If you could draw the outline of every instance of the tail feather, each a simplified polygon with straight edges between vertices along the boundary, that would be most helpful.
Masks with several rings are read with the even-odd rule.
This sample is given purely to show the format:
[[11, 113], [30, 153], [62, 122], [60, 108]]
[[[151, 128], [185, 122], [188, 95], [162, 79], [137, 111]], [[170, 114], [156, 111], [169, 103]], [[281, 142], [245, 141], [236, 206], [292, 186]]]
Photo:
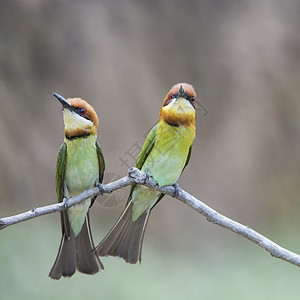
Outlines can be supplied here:
[[86, 220], [79, 234], [75, 239], [76, 256], [77, 262], [77, 268], [80, 272], [88, 274], [93, 274], [97, 273], [99, 269], [104, 269], [103, 265], [97, 255], [93, 251], [95, 247], [90, 230], [89, 218], [87, 214]]
[[76, 238], [72, 230], [70, 230], [70, 237], [68, 238], [63, 234], [58, 254], [54, 263], [50, 271], [49, 276], [54, 279], [60, 279], [61, 276], [66, 277], [71, 277], [75, 273], [76, 269], [83, 273], [90, 274], [94, 274], [98, 272], [99, 268], [103, 270], [103, 266], [97, 255], [93, 252], [94, 246], [90, 230], [89, 222], [89, 218], [87, 214], [86, 219], [78, 236]]
[[115, 256], [123, 258], [126, 262], [134, 264], [137, 260], [141, 261], [141, 254], [143, 238], [145, 229], [150, 212], [151, 211], [144, 212], [136, 221], [132, 221], [132, 203], [130, 203], [125, 209], [123, 213], [119, 219], [111, 230], [95, 249], [97, 253], [101, 256]]
[[63, 276], [66, 277], [70, 277], [75, 273], [76, 267], [76, 260], [75, 241], [75, 237], [73, 231], [71, 231], [71, 235], [70, 235], [69, 239], [63, 234], [60, 245], [57, 257], [50, 271], [49, 276], [53, 279], [60, 279], [62, 275]]

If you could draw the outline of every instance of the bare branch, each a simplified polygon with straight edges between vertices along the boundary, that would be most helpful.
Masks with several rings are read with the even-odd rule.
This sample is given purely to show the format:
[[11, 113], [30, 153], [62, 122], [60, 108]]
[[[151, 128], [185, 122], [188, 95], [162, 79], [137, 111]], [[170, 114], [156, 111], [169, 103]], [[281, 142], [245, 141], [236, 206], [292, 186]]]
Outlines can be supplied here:
[[91, 198], [100, 194], [106, 193], [110, 193], [123, 187], [129, 186], [134, 183], [134, 180], [128, 176], [126, 176], [116, 181], [109, 183], [105, 185], [99, 184], [99, 186], [85, 191], [82, 193], [70, 199], [66, 199], [62, 202], [42, 207], [38, 208], [34, 208], [29, 211], [16, 215], [8, 217], [2, 218], [0, 220], [0, 230], [5, 228], [8, 226], [22, 222], [33, 218], [52, 213], [65, 210], [79, 203], [88, 198]]
[[35, 208], [27, 212], [13, 216], [0, 219], [0, 229], [4, 229], [8, 226], [24, 221], [40, 216], [64, 210], [88, 198], [96, 196], [100, 194], [109, 193], [132, 184], [140, 184], [169, 195], [176, 198], [189, 206], [207, 218], [211, 222], [222, 227], [230, 230], [246, 238], [267, 251], [273, 256], [300, 267], [300, 255], [292, 252], [282, 247], [263, 236], [247, 226], [243, 225], [224, 216], [211, 208], [177, 186], [171, 186], [159, 187], [152, 178], [148, 176], [148, 174], [133, 167], [128, 170], [128, 176], [122, 178], [113, 182], [103, 185], [101, 184], [97, 187], [90, 189], [68, 200], [64, 198], [64, 202], [38, 208]]

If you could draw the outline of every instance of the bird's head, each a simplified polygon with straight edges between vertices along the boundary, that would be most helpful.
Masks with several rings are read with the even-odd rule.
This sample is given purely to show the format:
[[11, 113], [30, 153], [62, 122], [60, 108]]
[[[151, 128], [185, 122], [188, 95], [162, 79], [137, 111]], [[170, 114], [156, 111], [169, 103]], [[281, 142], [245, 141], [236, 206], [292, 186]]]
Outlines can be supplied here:
[[161, 110], [159, 119], [164, 121], [171, 125], [178, 126], [195, 126], [196, 106], [196, 93], [192, 85], [185, 83], [178, 83], [173, 86], [168, 93], [165, 98]]
[[67, 100], [55, 92], [53, 95], [59, 100], [63, 107], [63, 113], [65, 128], [65, 135], [67, 138], [71, 138], [93, 134], [97, 134], [98, 122], [98, 117], [93, 107], [84, 100], [80, 98], [71, 98], [67, 99]]

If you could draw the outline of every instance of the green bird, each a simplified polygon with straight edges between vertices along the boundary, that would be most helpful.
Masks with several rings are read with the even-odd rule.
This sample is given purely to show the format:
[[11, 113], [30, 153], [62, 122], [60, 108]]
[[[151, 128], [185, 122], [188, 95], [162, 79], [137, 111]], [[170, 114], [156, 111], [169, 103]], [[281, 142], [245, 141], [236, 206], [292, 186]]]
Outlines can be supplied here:
[[[149, 134], [144, 144], [137, 161], [136, 167], [141, 170], [146, 172], [156, 181], [159, 186], [174, 185], [190, 160], [193, 142], [195, 137], [196, 97], [195, 89], [189, 84], [185, 83], [178, 83], [172, 87], [166, 96], [163, 102], [159, 117], [159, 121]], [[117, 256], [122, 258], [129, 263], [135, 263], [141, 260], [141, 254], [143, 238], [146, 226], [151, 210], [160, 199], [165, 195], [140, 185], [133, 185], [125, 209], [116, 223], [107, 235], [99, 244], [96, 248], [96, 252], [101, 256]]]
[[[65, 99], [61, 96], [55, 93], [53, 95], [59, 100], [63, 107], [63, 112], [65, 131], [65, 138], [58, 155], [56, 169], [56, 189], [58, 201], [62, 202], [64, 198], [68, 199], [77, 195], [90, 188], [94, 187], [103, 180], [105, 165], [104, 158], [99, 144], [96, 140], [97, 136], [98, 121], [98, 117], [93, 107], [83, 100], [79, 98]], [[60, 279], [61, 276], [68, 277], [72, 276], [76, 270], [88, 274], [94, 274], [103, 269], [103, 265], [94, 251], [95, 248], [92, 237], [89, 219], [89, 209], [94, 202], [96, 197], [86, 200], [70, 208], [66, 211], [61, 211], [61, 218], [62, 238], [57, 256], [49, 275], [52, 279]]]

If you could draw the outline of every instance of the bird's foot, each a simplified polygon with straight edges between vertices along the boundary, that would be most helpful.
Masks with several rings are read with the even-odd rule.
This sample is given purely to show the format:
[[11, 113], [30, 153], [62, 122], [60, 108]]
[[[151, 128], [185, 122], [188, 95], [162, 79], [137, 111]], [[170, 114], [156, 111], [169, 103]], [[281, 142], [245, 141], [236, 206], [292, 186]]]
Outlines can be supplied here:
[[99, 192], [102, 196], [104, 192], [105, 191], [102, 183], [98, 183], [97, 187], [99, 188]]
[[67, 198], [63, 198], [63, 201], [62, 201], [65, 208], [66, 208], [70, 207], [68, 205], [68, 199]]
[[149, 182], [151, 178], [147, 172], [145, 172], [144, 183], [145, 184], [149, 184]]
[[154, 179], [151, 175], [146, 172], [145, 171], [145, 175], [144, 184], [149, 186], [152, 187], [159, 187], [159, 185]]
[[176, 183], [172, 185], [174, 188], [173, 197], [175, 197], [179, 196], [179, 185]]

